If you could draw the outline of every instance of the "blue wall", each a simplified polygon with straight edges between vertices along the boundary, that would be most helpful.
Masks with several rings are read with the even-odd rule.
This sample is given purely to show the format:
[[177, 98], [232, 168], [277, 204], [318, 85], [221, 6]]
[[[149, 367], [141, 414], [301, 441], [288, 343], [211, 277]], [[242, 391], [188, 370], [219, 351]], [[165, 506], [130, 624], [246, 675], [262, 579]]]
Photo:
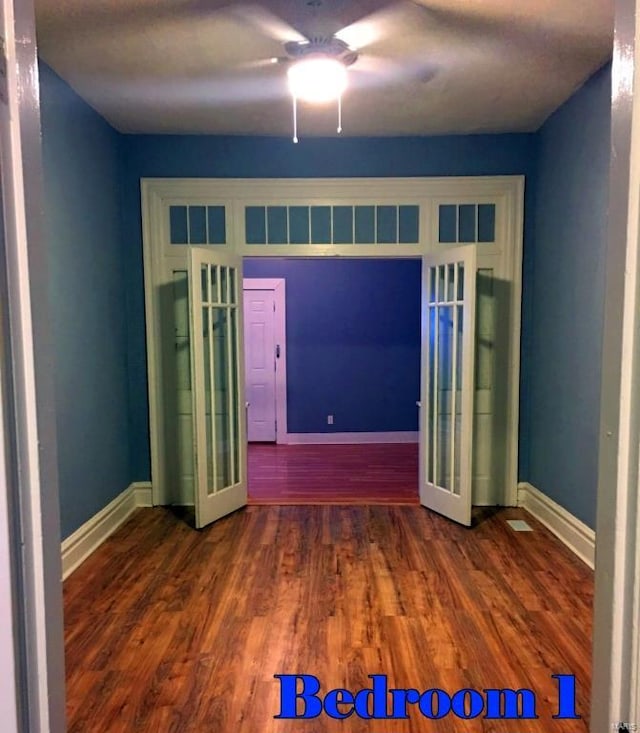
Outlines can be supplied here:
[[65, 538], [129, 485], [129, 447], [125, 309], [120, 208], [121, 158], [121, 137], [45, 65], [40, 70], [46, 210], [46, 229], [50, 254], [51, 287], [50, 292], [56, 363], [55, 374], [62, 534]]
[[[414, 431], [418, 429], [416, 401], [420, 399], [420, 311], [421, 265], [420, 260], [294, 259], [245, 259], [244, 277], [283, 277], [286, 281], [288, 431], [297, 433], [322, 432]], [[334, 414], [334, 426], [327, 425], [327, 414]]]
[[529, 454], [527, 480], [590, 526], [595, 527], [604, 283], [610, 142], [611, 73], [608, 65], [592, 78], [548, 120], [538, 134], [534, 224], [535, 236], [530, 266], [531, 311], [528, 331], [530, 420], [527, 443]]
[[[149, 480], [150, 474], [141, 230], [140, 177], [265, 177], [432, 176], [518, 174], [532, 175], [534, 167], [535, 135], [515, 134], [436, 137], [432, 138], [326, 139], [302, 139], [298, 145], [293, 145], [290, 139], [268, 138], [185, 136], [124, 136], [126, 170], [123, 217], [126, 252], [130, 417], [132, 448], [132, 479]], [[531, 249], [531, 232], [527, 229], [525, 248], [525, 272]], [[528, 424], [528, 404], [524, 401], [521, 407], [523, 430]], [[528, 188], [526, 204], [531, 205], [532, 199]], [[529, 295], [525, 286], [525, 313]], [[527, 377], [525, 359], [522, 379]]]

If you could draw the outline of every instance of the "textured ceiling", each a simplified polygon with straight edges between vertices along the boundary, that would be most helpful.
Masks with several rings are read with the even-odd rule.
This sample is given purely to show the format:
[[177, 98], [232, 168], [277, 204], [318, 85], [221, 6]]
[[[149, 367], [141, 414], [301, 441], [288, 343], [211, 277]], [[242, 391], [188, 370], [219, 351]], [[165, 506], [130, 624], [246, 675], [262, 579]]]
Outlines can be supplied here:
[[[286, 85], [286, 63], [270, 63], [271, 58], [284, 56], [283, 41], [334, 33], [359, 51], [360, 57], [349, 70], [349, 88], [343, 100], [343, 126], [345, 135], [412, 135], [479, 132], [532, 131], [612, 54], [613, 0], [431, 0], [389, 3], [374, 0], [343, 2], [339, 0], [264, 0], [259, 6], [210, 0], [35, 0], [40, 56], [119, 131], [135, 133], [291, 134], [291, 102]], [[336, 107], [300, 107], [299, 114], [300, 135], [332, 135], [336, 127]]]

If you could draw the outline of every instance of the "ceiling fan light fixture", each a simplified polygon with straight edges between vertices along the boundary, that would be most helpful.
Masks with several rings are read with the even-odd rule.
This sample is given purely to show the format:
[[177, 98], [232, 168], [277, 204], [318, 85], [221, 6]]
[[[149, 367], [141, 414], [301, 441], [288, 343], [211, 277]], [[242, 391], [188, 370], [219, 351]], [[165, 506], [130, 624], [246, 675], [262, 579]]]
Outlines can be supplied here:
[[320, 104], [339, 100], [347, 87], [347, 73], [345, 65], [339, 59], [323, 56], [316, 56], [303, 59], [292, 64], [287, 71], [290, 92], [295, 99], [316, 104]]

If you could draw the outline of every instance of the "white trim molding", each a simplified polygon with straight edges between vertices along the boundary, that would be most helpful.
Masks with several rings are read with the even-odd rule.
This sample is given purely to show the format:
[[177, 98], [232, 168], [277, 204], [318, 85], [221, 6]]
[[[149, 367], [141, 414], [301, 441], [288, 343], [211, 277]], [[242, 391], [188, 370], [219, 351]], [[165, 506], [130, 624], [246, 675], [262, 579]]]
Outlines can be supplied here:
[[138, 507], [151, 507], [152, 486], [150, 482], [136, 482], [131, 485], [63, 541], [61, 545], [62, 563], [62, 580], [66, 579], [112, 534], [126, 521]]
[[[508, 316], [511, 327], [506, 375], [508, 402], [505, 406], [504, 431], [506, 437], [505, 494], [500, 503], [515, 505], [517, 488], [521, 298], [524, 186], [524, 176], [500, 176], [371, 178], [234, 179], [141, 178], [141, 191], [150, 439], [152, 479], [155, 505], [183, 504], [185, 497], [177, 496], [174, 484], [169, 480], [170, 464], [175, 458], [175, 446], [168, 394], [174, 389], [169, 344], [173, 336], [167, 328], [171, 314], [158, 294], [172, 285], [175, 272], [186, 270], [191, 245], [171, 242], [171, 206], [224, 206], [227, 244], [215, 246], [217, 251], [249, 257], [353, 257], [416, 258], [460, 244], [441, 244], [439, 234], [439, 206], [455, 204], [495, 204], [495, 241], [478, 247], [478, 267], [491, 269], [495, 278], [509, 283]], [[380, 204], [419, 206], [419, 242], [411, 244], [271, 244], [257, 246], [246, 242], [246, 206], [371, 206]], [[323, 434], [320, 439], [303, 438], [307, 443], [331, 440]], [[352, 433], [349, 442], [358, 441]], [[342, 442], [333, 433], [335, 442]]]
[[594, 600], [592, 684], [590, 730], [594, 733], [617, 727], [624, 720], [628, 730], [640, 723], [640, 503], [637, 498], [640, 479], [640, 4], [635, 0], [616, 0], [611, 93], [611, 162], [609, 174], [608, 236], [603, 264], [605, 286], [601, 380], [596, 531], [598, 540]]
[[152, 494], [152, 486], [151, 482], [133, 482], [129, 488], [133, 489], [135, 495], [136, 507], [153, 507]]
[[286, 443], [290, 445], [321, 444], [329, 445], [352, 444], [387, 444], [410, 443], [418, 443], [419, 435], [418, 431], [395, 431], [393, 432], [346, 432], [324, 433], [289, 433], [286, 437]]
[[52, 288], [49, 235], [45, 228], [39, 79], [33, 2], [2, 0], [0, 14], [3, 102], [0, 106], [0, 259], [0, 314], [1, 324], [0, 367], [2, 410], [0, 438], [3, 444], [0, 472], [2, 487], [0, 506], [0, 654], [3, 660], [3, 684], [0, 693], [0, 718], [3, 730], [54, 733], [65, 730], [63, 602], [60, 584], [60, 514], [56, 429], [54, 347], [50, 293]]
[[527, 482], [520, 482], [518, 486], [518, 506], [522, 507], [547, 528], [593, 570], [595, 563], [595, 531], [588, 526], [542, 492]]

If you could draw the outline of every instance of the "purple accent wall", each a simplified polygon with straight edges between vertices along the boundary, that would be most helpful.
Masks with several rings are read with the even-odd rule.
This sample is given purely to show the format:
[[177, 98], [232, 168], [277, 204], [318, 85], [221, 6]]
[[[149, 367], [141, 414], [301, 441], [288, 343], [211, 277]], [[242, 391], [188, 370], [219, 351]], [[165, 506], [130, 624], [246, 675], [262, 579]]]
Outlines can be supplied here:
[[[286, 281], [286, 294], [288, 431], [295, 433], [414, 431], [418, 428], [418, 411], [415, 403], [420, 397], [420, 314], [421, 260], [309, 259], [270, 259], [253, 258], [244, 260], [244, 277], [283, 277]], [[327, 425], [327, 414], [334, 414], [334, 425]]]

